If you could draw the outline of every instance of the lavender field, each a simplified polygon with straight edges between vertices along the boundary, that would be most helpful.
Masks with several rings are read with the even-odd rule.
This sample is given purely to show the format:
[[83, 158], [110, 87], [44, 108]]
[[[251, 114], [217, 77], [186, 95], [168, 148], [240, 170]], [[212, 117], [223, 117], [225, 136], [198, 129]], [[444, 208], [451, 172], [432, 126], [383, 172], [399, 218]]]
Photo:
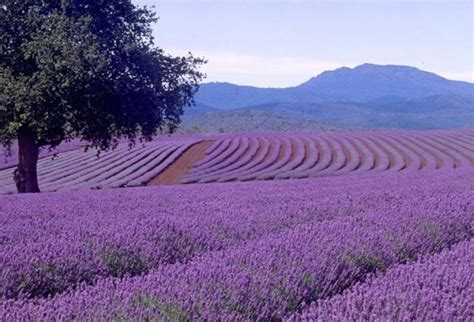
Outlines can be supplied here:
[[166, 321], [239, 322], [474, 322], [474, 75], [472, 55], [473, 0], [446, 1], [160, 0], [0, 0], [0, 322], [151, 322]]
[[474, 168], [462, 167], [420, 171], [382, 171], [304, 179], [202, 184], [48, 193], [36, 195], [0, 195], [0, 318], [5, 321], [74, 320], [87, 321], [230, 320], [234, 321], [303, 320], [339, 321], [348, 320], [471, 320], [474, 312], [471, 301], [474, 290], [472, 240], [474, 233]]
[[[169, 137], [158, 137], [153, 141], [130, 148], [127, 142], [121, 142], [115, 150], [104, 152], [97, 156], [97, 150], [85, 151], [78, 140], [58, 146], [55, 157], [47, 155], [56, 152], [45, 150], [38, 166], [39, 182], [42, 191], [70, 191], [141, 186], [149, 184], [161, 176], [171, 176], [172, 183], [201, 183], [302, 178], [315, 178], [340, 175], [387, 171], [394, 172], [445, 169], [456, 169], [474, 166], [474, 130], [454, 130], [450, 131], [382, 131], [293, 133], [180, 135]], [[13, 179], [13, 166], [17, 160], [3, 156], [4, 162], [0, 159], [0, 194], [14, 193], [16, 189]], [[166, 173], [168, 169], [182, 160], [190, 164], [183, 171]], [[202, 147], [204, 153], [194, 153]]]

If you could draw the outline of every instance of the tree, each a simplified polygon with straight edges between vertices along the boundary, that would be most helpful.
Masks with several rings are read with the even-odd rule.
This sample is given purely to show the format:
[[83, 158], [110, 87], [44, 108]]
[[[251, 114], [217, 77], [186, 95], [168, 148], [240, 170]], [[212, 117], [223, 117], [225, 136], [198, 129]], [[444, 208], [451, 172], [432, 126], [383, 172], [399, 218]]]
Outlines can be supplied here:
[[128, 138], [133, 145], [137, 140], [149, 140], [161, 129], [175, 130], [185, 107], [194, 104], [193, 97], [204, 75], [197, 68], [206, 61], [191, 55], [173, 58], [155, 45], [150, 24], [157, 21], [156, 14], [146, 7], [139, 7], [126, 0], [0, 0], [0, 143], [9, 149], [16, 140], [19, 146], [19, 163], [15, 173], [15, 181], [19, 192], [39, 192], [36, 169], [40, 149], [45, 147], [54, 148], [64, 141], [79, 137], [88, 142], [88, 146], [104, 150], [116, 147], [117, 138]]

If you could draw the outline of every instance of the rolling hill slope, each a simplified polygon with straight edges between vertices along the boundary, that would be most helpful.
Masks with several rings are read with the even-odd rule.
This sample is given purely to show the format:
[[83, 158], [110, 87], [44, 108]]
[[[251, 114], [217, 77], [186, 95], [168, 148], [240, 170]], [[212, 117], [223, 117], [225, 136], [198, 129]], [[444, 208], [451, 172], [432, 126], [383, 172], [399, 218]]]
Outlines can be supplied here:
[[203, 104], [225, 110], [267, 103], [284, 102], [308, 103], [313, 102], [339, 102], [348, 101], [364, 103], [383, 97], [391, 96], [406, 99], [418, 98], [436, 95], [456, 95], [474, 99], [474, 84], [449, 80], [435, 74], [423, 71], [413, 67], [389, 65], [385, 66], [370, 64], [363, 64], [352, 69], [344, 67], [333, 71], [325, 72], [296, 87], [284, 88], [259, 88], [248, 86], [242, 86], [225, 83], [215, 83], [203, 84], [196, 96], [196, 101]]
[[[191, 136], [182, 135], [158, 138], [154, 141], [130, 149], [126, 143], [121, 143], [116, 150], [107, 152], [98, 157], [96, 151], [79, 149], [58, 154], [56, 158], [46, 157], [41, 159], [38, 168], [40, 187], [42, 191], [66, 191], [140, 186], [154, 184], [200, 183], [301, 178], [315, 178], [353, 174], [428, 170], [469, 168], [474, 166], [474, 130], [458, 131], [354, 131], [232, 134]], [[0, 193], [14, 193], [13, 167], [0, 171]]]
[[[298, 131], [302, 126], [318, 130], [318, 125], [305, 123], [315, 121], [324, 124], [328, 123], [333, 128], [363, 128], [406, 129], [425, 130], [474, 128], [474, 84], [449, 80], [434, 74], [411, 67], [403, 66], [365, 64], [352, 69], [344, 67], [333, 71], [325, 72], [296, 87], [284, 88], [260, 88], [222, 83], [203, 84], [196, 96], [198, 107], [188, 109], [185, 116], [185, 124], [193, 124], [204, 131], [208, 131], [207, 117], [213, 123], [220, 123], [225, 132], [248, 131], [244, 123], [232, 123], [228, 120], [242, 118], [242, 109], [248, 112], [250, 124], [259, 118], [261, 123], [260, 131], [272, 131], [272, 127]], [[291, 117], [292, 126], [283, 122], [282, 117]], [[258, 115], [256, 111], [262, 111], [266, 113]], [[271, 120], [268, 127], [265, 119]], [[203, 113], [209, 116], [202, 117]]]
[[[362, 320], [375, 310], [383, 320], [414, 320], [419, 312], [433, 319], [469, 321], [472, 314], [472, 247], [465, 248], [473, 237], [474, 173], [473, 168], [456, 171], [438, 171], [371, 174], [314, 179], [224, 184], [188, 185], [114, 190], [49, 193], [17, 196], [0, 196], [1, 247], [0, 256], [0, 316], [9, 321], [108, 321], [113, 320], [138, 321], [165, 320], [300, 321], [296, 315], [302, 312], [310, 320], [349, 320], [355, 316]], [[306, 310], [312, 301], [316, 306], [320, 301], [329, 301], [322, 312]], [[452, 248], [454, 253], [435, 254]], [[374, 274], [383, 275], [377, 280], [370, 279]]]

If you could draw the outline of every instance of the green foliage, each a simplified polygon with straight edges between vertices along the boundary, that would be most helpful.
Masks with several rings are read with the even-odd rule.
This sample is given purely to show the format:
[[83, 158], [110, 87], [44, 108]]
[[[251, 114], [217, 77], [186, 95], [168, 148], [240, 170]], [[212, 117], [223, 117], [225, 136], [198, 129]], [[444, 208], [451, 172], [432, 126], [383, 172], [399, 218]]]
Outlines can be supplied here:
[[[69, 270], [50, 262], [39, 262], [34, 264], [33, 263], [34, 271], [30, 274], [20, 273], [13, 277], [14, 283], [13, 282], [14, 287], [19, 287], [24, 294], [29, 298], [46, 297], [55, 295], [66, 290], [71, 286], [67, 283], [73, 282], [78, 283], [84, 282], [89, 284], [93, 282], [94, 278], [93, 276], [84, 274], [80, 275], [78, 267], [77, 270]], [[19, 290], [13, 290], [11, 291], [17, 293]], [[69, 279], [63, 277], [67, 275]], [[79, 278], [74, 278], [78, 276], [82, 276]]]
[[116, 277], [123, 277], [127, 275], [132, 276], [140, 275], [149, 271], [149, 268], [146, 262], [140, 258], [140, 256], [129, 251], [120, 249], [111, 248], [104, 250], [102, 255], [102, 259], [109, 272], [110, 275]]
[[151, 24], [157, 21], [155, 14], [147, 8], [136, 7], [130, 0], [0, 0], [0, 144], [9, 147], [17, 137], [20, 128], [30, 128], [33, 132], [37, 145], [54, 147], [64, 140], [79, 137], [89, 142], [91, 146], [106, 149], [114, 145], [116, 137], [124, 137], [133, 141], [137, 139], [149, 139], [163, 128], [173, 131], [179, 123], [184, 107], [193, 104], [193, 97], [203, 76], [197, 69], [205, 61], [194, 57], [190, 54], [186, 57], [171, 57], [155, 46], [151, 31]]
[[156, 310], [160, 312], [161, 318], [167, 321], [187, 321], [186, 315], [183, 311], [176, 307], [163, 303], [153, 296], [148, 294], [138, 294], [134, 300], [135, 305], [141, 308], [148, 309], [152, 309]]

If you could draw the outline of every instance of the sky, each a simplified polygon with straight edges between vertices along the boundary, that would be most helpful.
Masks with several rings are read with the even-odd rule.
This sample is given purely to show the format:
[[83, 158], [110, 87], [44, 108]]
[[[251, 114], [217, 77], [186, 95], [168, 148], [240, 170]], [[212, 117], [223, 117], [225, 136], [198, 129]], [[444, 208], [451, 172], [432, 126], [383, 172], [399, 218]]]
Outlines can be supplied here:
[[343, 66], [354, 67], [363, 63], [406, 65], [433, 72], [450, 79], [474, 82], [474, 0], [451, 1], [447, 0], [398, 0], [364, 0], [155, 0], [133, 0], [134, 4], [153, 6], [161, 20], [153, 27], [157, 45], [173, 55], [183, 55], [190, 51], [196, 56], [208, 58], [208, 62], [202, 70], [207, 74], [206, 82], [225, 82], [264, 87], [282, 87], [295, 86], [327, 70], [332, 70]]

